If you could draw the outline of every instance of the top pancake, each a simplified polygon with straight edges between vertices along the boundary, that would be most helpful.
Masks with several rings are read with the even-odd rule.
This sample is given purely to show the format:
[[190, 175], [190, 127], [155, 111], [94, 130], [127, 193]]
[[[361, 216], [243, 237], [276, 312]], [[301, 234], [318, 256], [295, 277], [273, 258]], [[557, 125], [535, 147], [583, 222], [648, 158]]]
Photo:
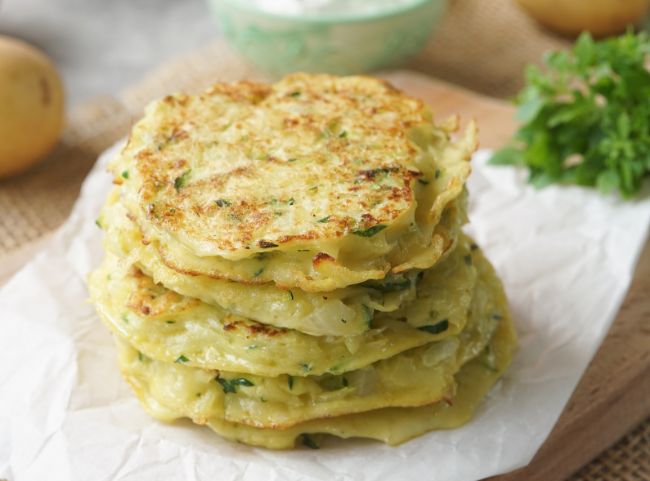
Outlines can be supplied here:
[[[426, 257], [433, 264], [439, 255], [422, 254], [431, 247], [433, 231], [446, 205], [460, 194], [469, 171], [469, 157], [475, 145], [473, 129], [457, 147], [449, 141], [450, 126], [434, 126], [428, 108], [382, 81], [372, 78], [295, 74], [273, 85], [246, 82], [216, 85], [202, 95], [171, 95], [148, 106], [144, 117], [133, 129], [127, 145], [111, 166], [116, 182], [122, 184], [122, 200], [148, 239], [159, 243], [168, 263], [180, 270], [186, 268], [188, 254], [222, 262], [309, 251], [308, 261], [336, 261], [353, 253], [369, 261], [382, 257], [382, 263], [364, 263], [364, 273], [333, 285], [312, 286], [316, 290], [326, 290], [370, 278], [382, 278], [393, 266], [402, 265], [402, 269], [428, 267], [424, 261], [410, 263], [412, 257]], [[240, 276], [235, 280], [272, 281], [303, 287], [299, 278], [254, 278], [257, 269], [248, 276]], [[217, 277], [232, 277], [219, 266], [215, 275], [210, 267], [199, 271]]]

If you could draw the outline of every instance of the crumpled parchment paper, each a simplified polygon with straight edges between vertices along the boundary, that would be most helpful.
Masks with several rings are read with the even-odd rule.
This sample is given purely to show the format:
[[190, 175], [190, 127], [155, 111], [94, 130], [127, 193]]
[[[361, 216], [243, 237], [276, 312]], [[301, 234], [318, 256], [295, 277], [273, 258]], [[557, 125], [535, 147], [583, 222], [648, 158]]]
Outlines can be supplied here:
[[101, 232], [93, 223], [111, 185], [103, 166], [115, 148], [103, 155], [85, 183], [71, 217], [45, 249], [0, 290], [0, 358], [0, 477], [13, 481], [188, 480], [345, 480], [427, 479], [462, 481], [503, 473], [526, 464], [546, 438], [614, 318], [630, 282], [637, 258], [646, 238], [650, 217], [650, 199], [625, 203], [578, 187], [550, 187], [538, 192], [524, 183], [525, 173], [511, 168], [485, 166], [486, 152], [477, 153], [469, 186], [471, 224], [468, 229], [487, 253], [504, 280], [520, 339], [520, 348], [512, 366], [467, 425], [455, 430], [430, 433], [395, 448], [365, 440], [331, 441], [319, 450], [300, 449], [279, 453], [227, 442], [206, 429], [184, 421], [168, 425], [153, 420], [143, 411], [118, 372], [112, 338], [87, 301], [85, 278], [102, 257]]

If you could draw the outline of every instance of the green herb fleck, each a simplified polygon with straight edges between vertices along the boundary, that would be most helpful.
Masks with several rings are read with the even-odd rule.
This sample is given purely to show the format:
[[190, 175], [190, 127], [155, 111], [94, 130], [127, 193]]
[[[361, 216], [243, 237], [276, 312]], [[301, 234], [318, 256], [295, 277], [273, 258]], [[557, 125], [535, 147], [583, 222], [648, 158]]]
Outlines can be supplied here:
[[295, 204], [295, 200], [293, 197], [291, 198], [287, 201], [287, 204], [291, 206]]
[[440, 176], [441, 174], [441, 171], [438, 169], [436, 169], [434, 175], [434, 176], [437, 180]]
[[242, 377], [240, 378], [234, 378], [230, 380], [223, 378], [217, 377], [216, 379], [223, 389], [224, 393], [237, 393], [237, 386], [241, 386], [250, 387], [255, 385], [248, 379]]
[[365, 283], [363, 285], [379, 291], [385, 293], [404, 290], [409, 288], [412, 284], [408, 278], [398, 278], [391, 279], [385, 282], [380, 282], [368, 281]]
[[311, 436], [305, 433], [301, 435], [301, 441], [303, 445], [311, 449], [319, 449], [319, 446]]
[[236, 378], [232, 380], [231, 379], [231, 383], [237, 385], [249, 387], [254, 386], [254, 383], [253, 383], [249, 380], [245, 378]]
[[341, 318], [340, 321], [341, 322], [345, 324], [347, 323], [347, 320], [343, 318]]
[[287, 382], [289, 390], [292, 390], [294, 384], [294, 380], [293, 376], [289, 375], [287, 377]]
[[433, 325], [425, 325], [417, 328], [420, 330], [427, 332], [431, 334], [438, 334], [443, 332], [448, 329], [449, 323], [447, 319], [445, 319]]
[[147, 358], [143, 354], [142, 352], [138, 351], [138, 360], [141, 362], [145, 362]]
[[495, 320], [499, 321], [503, 319], [503, 318], [500, 314], [496, 313], [495, 313], [490, 317], [494, 320]]
[[650, 72], [647, 64], [650, 52], [650, 33], [629, 31], [623, 35], [595, 42], [587, 32], [581, 35], [570, 51], [557, 51], [546, 55], [543, 68], [530, 65], [526, 73], [526, 85], [516, 98], [518, 107], [517, 118], [522, 124], [511, 142], [492, 156], [490, 163], [497, 165], [510, 164], [526, 166], [529, 172], [528, 182], [540, 188], [552, 183], [570, 183], [596, 188], [605, 193], [617, 190], [623, 198], [629, 199], [639, 193], [643, 179], [650, 176]]
[[299, 364], [302, 369], [306, 372], [310, 372], [313, 368], [313, 367], [312, 363], [308, 363], [304, 362], [306, 363], [301, 363]]
[[126, 313], [122, 313], [121, 316], [120, 315], [122, 321], [128, 324], [129, 323], [128, 314]]
[[471, 250], [474, 251], [479, 249], [479, 246], [477, 244], [473, 243], [472, 243], [470, 247]]
[[165, 322], [168, 324], [173, 324], [177, 321], [173, 320], [166, 320]]
[[423, 185], [428, 185], [429, 183], [429, 181], [425, 179], [420, 178], [419, 177], [418, 182]]
[[232, 385], [225, 379], [217, 377], [216, 379], [219, 384], [220, 384], [222, 388], [224, 393], [236, 393], [236, 387]]
[[352, 233], [359, 236], [366, 237], [371, 237], [375, 235], [385, 229], [387, 226], [382, 224], [378, 224], [376, 225], [371, 227], [367, 229], [361, 229], [353, 230]]
[[217, 199], [215, 202], [215, 204], [219, 207], [227, 207], [232, 205], [233, 204], [229, 201], [225, 199]]
[[373, 317], [374, 312], [371, 308], [364, 304], [362, 304], [362, 307], [366, 323], [367, 323], [368, 328], [371, 328]]
[[191, 172], [191, 169], [188, 169], [182, 174], [174, 180], [174, 188], [178, 191], [183, 187], [185, 186], [188, 180], [189, 176]]
[[294, 300], [294, 295], [292, 291], [290, 289], [288, 292], [290, 296], [291, 300]]
[[343, 131], [337, 136], [340, 138], [347, 138], [347, 131]]
[[326, 223], [330, 219], [331, 215], [327, 215], [327, 216], [321, 218], [316, 221], [319, 223]]
[[464, 256], [464, 260], [466, 264], [466, 265], [471, 266], [472, 264], [472, 259], [471, 255], [466, 255]]
[[99, 219], [98, 217], [95, 221], [96, 226], [101, 229], [103, 228], [102, 225], [100, 217]]
[[359, 175], [367, 179], [373, 179], [381, 174], [386, 175], [390, 173], [398, 172], [400, 168], [396, 167], [382, 167], [373, 169], [365, 170], [360, 170]]
[[349, 383], [346, 377], [344, 375], [342, 378], [342, 383], [343, 387], [348, 387]]
[[335, 374], [341, 370], [342, 368], [343, 367], [339, 364], [337, 364], [332, 366], [327, 370], [331, 373], [334, 374]]
[[182, 363], [187, 363], [189, 360], [185, 355], [181, 354], [175, 361], [175, 363], [184, 364]]
[[292, 97], [299, 97], [301, 94], [301, 92], [299, 91], [295, 91], [288, 94]]
[[253, 275], [253, 277], [257, 277], [263, 273], [264, 269], [264, 267], [260, 267]]
[[121, 174], [122, 178], [127, 179], [129, 179], [129, 171], [127, 170], [123, 170]]

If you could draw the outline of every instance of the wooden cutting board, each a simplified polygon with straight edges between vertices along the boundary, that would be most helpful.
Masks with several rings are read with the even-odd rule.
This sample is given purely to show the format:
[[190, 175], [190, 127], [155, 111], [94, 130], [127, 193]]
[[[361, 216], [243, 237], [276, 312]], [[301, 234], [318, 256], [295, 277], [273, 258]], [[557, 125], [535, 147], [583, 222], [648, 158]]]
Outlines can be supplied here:
[[[650, 415], [650, 295], [650, 243], [648, 243], [640, 259], [632, 285], [616, 320], [603, 344], [592, 361], [553, 431], [529, 466], [515, 472], [493, 478], [499, 481], [561, 481], [613, 443]], [[479, 125], [481, 146], [491, 148], [500, 146], [511, 136], [516, 126], [513, 120], [513, 108], [502, 101], [481, 96], [409, 71], [398, 71], [383, 75], [397, 86], [429, 103], [438, 119], [458, 113], [464, 121], [474, 117]], [[88, 131], [89, 127], [96, 126], [95, 135], [101, 134], [102, 125], [110, 125], [115, 129], [115, 121], [124, 122], [123, 131], [128, 130], [129, 123], [139, 116], [144, 101], [165, 91], [203, 88], [217, 78], [223, 78], [218, 62], [206, 63], [206, 59], [195, 56], [190, 61], [201, 65], [201, 70], [188, 79], [186, 66], [180, 61], [150, 75], [142, 84], [134, 86], [124, 95], [123, 100], [105, 99], [96, 105], [94, 118], [71, 119], [71, 128]], [[35, 253], [44, 244], [43, 239], [23, 247], [0, 259], [0, 284], [4, 281]], [[79, 136], [72, 136], [65, 148], [76, 149]], [[246, 69], [237, 72], [242, 76], [248, 76]], [[85, 105], [85, 109], [93, 110], [93, 105]], [[96, 156], [99, 152], [89, 151], [89, 155]], [[174, 74], [183, 70], [184, 75]]]
[[[632, 284], [618, 315], [606, 338], [587, 369], [550, 436], [527, 467], [505, 475], [494, 477], [493, 481], [561, 481], [594, 458], [650, 415], [650, 242], [648, 242], [640, 258]], [[502, 146], [512, 135], [517, 125], [513, 119], [514, 108], [506, 102], [481, 96], [428, 78], [411, 72], [398, 72], [385, 76], [405, 91], [423, 99], [432, 106], [435, 115], [439, 118], [458, 113], [463, 119], [475, 118], [479, 126], [481, 147], [492, 148]]]

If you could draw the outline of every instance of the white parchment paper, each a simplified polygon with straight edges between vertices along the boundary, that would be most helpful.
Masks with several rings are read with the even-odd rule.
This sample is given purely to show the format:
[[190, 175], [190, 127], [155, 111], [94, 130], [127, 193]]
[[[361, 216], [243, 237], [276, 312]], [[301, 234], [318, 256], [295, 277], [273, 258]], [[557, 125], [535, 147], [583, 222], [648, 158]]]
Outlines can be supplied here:
[[491, 393], [470, 423], [457, 430], [434, 432], [394, 448], [374, 442], [359, 440], [329, 442], [319, 450], [269, 451], [226, 442], [206, 429], [186, 422], [164, 425], [146, 415], [119, 375], [111, 336], [88, 304], [84, 278], [102, 257], [101, 232], [93, 223], [111, 185], [103, 167], [110, 152], [103, 156], [87, 179], [71, 217], [47, 247], [0, 290], [0, 477], [13, 481], [186, 480], [411, 480], [464, 481], [505, 472], [526, 464], [546, 438], [611, 323], [629, 285], [640, 250], [644, 244], [650, 219], [650, 199], [626, 203], [575, 187], [551, 187], [538, 192], [524, 183], [525, 173], [509, 168], [485, 166], [486, 152], [476, 155], [470, 183], [470, 231], [494, 262], [505, 283], [521, 344], [512, 368]]

